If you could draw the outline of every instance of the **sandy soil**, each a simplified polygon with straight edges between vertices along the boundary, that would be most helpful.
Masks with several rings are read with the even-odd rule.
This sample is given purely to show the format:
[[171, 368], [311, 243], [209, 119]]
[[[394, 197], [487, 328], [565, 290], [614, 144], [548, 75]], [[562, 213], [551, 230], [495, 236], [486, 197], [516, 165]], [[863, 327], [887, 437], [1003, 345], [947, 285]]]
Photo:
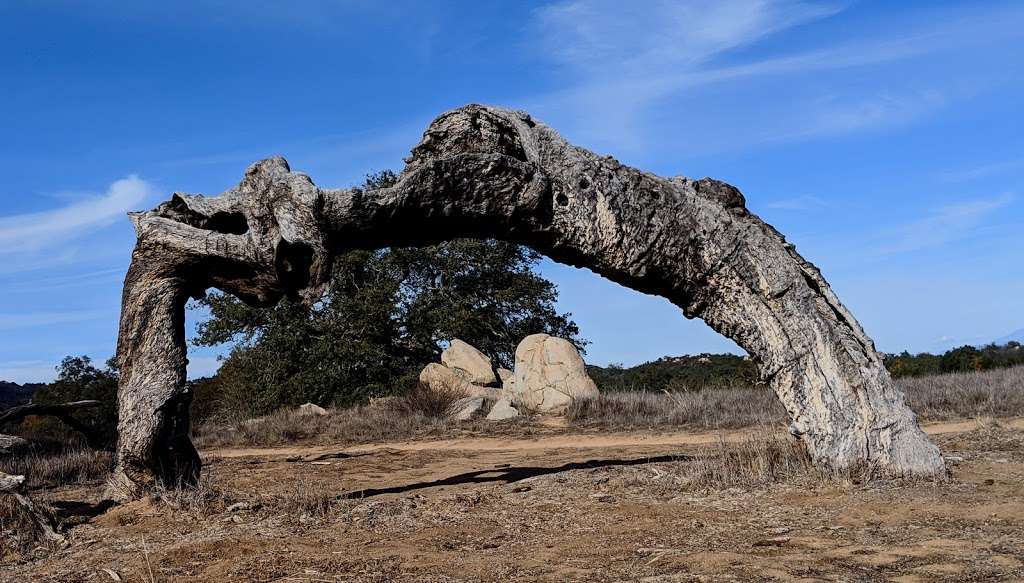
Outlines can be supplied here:
[[[948, 484], [821, 484], [798, 480], [760, 486], [696, 491], [679, 486], [691, 456], [709, 444], [742, 440], [745, 433], [568, 433], [529, 439], [485, 438], [393, 443], [343, 448], [326, 446], [204, 451], [214, 497], [202, 504], [174, 509], [162, 501], [146, 500], [108, 510], [71, 530], [71, 545], [44, 558], [0, 568], [2, 581], [486, 581], [1024, 581], [1024, 420], [1016, 419], [994, 425], [968, 421], [927, 427], [950, 461], [954, 477]], [[342, 496], [324, 516], [302, 514], [296, 499]], [[81, 487], [42, 493], [54, 500], [96, 501], [98, 489]], [[245, 502], [246, 509], [227, 510], [234, 502]]]

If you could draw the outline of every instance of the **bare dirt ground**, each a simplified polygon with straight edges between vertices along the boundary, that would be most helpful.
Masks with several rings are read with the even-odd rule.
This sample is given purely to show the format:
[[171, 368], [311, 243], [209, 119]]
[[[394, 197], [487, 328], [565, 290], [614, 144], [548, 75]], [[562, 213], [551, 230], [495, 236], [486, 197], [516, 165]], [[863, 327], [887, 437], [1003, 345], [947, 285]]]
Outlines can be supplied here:
[[[686, 487], [686, 467], [708, 444], [742, 442], [746, 431], [694, 433], [555, 433], [528, 439], [478, 437], [340, 447], [320, 446], [204, 451], [210, 490], [205, 499], [146, 500], [111, 509], [70, 530], [70, 546], [32, 561], [0, 567], [2, 581], [499, 581], [1024, 581], [1024, 418], [992, 422], [968, 421], [934, 424], [927, 428], [948, 458], [954, 476], [948, 484], [831, 483], [799, 478], [761, 485], [710, 489]], [[61, 501], [97, 502], [100, 490], [93, 485], [37, 493], [62, 507]]]

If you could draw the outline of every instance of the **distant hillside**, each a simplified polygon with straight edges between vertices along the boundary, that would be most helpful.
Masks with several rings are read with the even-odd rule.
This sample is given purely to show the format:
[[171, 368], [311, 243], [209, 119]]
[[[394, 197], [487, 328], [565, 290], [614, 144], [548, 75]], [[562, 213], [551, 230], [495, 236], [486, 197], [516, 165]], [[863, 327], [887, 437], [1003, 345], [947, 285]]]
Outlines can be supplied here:
[[35, 391], [42, 384], [28, 384], [22, 385], [5, 381], [0, 381], [0, 408], [5, 408], [26, 403], [30, 401]]
[[1019, 342], [1011, 340], [1003, 344], [996, 343], [980, 347], [967, 345], [949, 350], [940, 355], [927, 353], [911, 354], [907, 352], [886, 355], [885, 365], [894, 377], [919, 376], [956, 372], [980, 371], [1024, 365], [1024, 349]]
[[1006, 344], [1012, 341], [1019, 343], [1024, 344], [1024, 328], [1021, 328], [995, 341], [995, 344], [1000, 345]]
[[730, 354], [701, 354], [693, 356], [663, 357], [657, 360], [626, 368], [613, 365], [606, 367], [588, 365], [588, 371], [601, 390], [610, 391], [635, 390], [658, 391], [686, 391], [742, 385], [747, 386], [757, 382], [757, 368], [753, 361], [746, 357]]
[[[588, 365], [588, 372], [601, 390], [608, 391], [638, 390], [643, 391], [686, 391], [737, 386], [750, 386], [758, 381], [757, 368], [753, 360], [746, 357], [729, 354], [702, 354], [694, 356], [666, 357], [631, 367], [611, 365], [606, 367]], [[885, 365], [893, 377], [923, 376], [953, 372], [979, 371], [1024, 365], [1024, 347], [1019, 341], [1012, 340], [982, 347], [964, 346], [937, 355], [928, 353], [911, 354], [907, 352], [885, 355]]]

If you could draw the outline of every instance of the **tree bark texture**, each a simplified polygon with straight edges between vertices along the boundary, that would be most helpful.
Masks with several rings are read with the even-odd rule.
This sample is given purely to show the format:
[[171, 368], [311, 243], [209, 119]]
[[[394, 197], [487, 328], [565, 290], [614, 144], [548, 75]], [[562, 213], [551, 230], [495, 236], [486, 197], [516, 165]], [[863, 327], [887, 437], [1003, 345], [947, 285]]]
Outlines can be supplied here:
[[198, 460], [188, 441], [183, 308], [186, 298], [213, 286], [255, 305], [271, 305], [284, 295], [313, 302], [324, 291], [333, 255], [353, 249], [432, 244], [458, 237], [497, 238], [526, 245], [560, 262], [586, 268], [634, 290], [668, 298], [690, 318], [700, 318], [745, 349], [760, 365], [761, 374], [783, 402], [792, 419], [791, 432], [804, 440], [815, 463], [839, 470], [868, 467], [896, 476], [943, 476], [946, 470], [938, 450], [924, 435], [865, 332], [832, 291], [816, 267], [801, 257], [779, 232], [748, 211], [738, 189], [713, 179], [661, 178], [569, 144], [553, 130], [522, 112], [471, 105], [441, 115], [430, 125], [394, 186], [377, 190], [318, 189], [306, 175], [291, 172], [283, 158], [272, 158], [250, 166], [239, 186], [215, 198], [177, 194], [154, 210], [133, 215], [139, 238], [124, 290], [118, 357], [122, 366], [117, 479], [133, 493], [158, 480], [191, 480], [198, 475]]

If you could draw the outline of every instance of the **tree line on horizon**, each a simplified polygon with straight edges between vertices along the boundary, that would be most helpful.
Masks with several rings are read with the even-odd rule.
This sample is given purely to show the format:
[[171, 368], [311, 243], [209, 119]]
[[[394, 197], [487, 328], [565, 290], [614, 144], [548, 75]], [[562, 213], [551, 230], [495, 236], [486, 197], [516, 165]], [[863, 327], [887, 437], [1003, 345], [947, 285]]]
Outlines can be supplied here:
[[[750, 358], [733, 354], [701, 354], [662, 358], [630, 367], [613, 364], [605, 367], [588, 364], [588, 371], [602, 391], [695, 391], [754, 385], [758, 383], [756, 363]], [[96, 366], [88, 356], [67, 356], [57, 368], [58, 378], [52, 383], [38, 384], [32, 397], [35, 402], [51, 404], [88, 399], [100, 400], [103, 404], [100, 408], [75, 413], [76, 417], [111, 446], [116, 438], [116, 396], [118, 373], [113, 358], [102, 366]], [[895, 378], [924, 376], [947, 373], [983, 371], [1024, 365], [1024, 346], [1014, 340], [1004, 345], [963, 346], [938, 354], [905, 352], [885, 355], [886, 366]], [[189, 381], [196, 396], [193, 405], [193, 416], [198, 420], [225, 413], [248, 415], [250, 410], [226, 411], [222, 408], [229, 395], [217, 394], [230, 384], [218, 374], [211, 377]], [[55, 419], [31, 417], [22, 422], [19, 433], [54, 438], [67, 438], [75, 434]], [[321, 400], [320, 404], [341, 406], [364, 402], [374, 394], [359, 386], [354, 392], [338, 385], [336, 393], [323, 393], [329, 400]], [[307, 390], [288, 396], [275, 392], [281, 402], [263, 402], [267, 412], [280, 407], [298, 404], [311, 394]], [[387, 392], [401, 391], [404, 385], [383, 383]], [[293, 354], [285, 352], [275, 355], [274, 360], [290, 360]], [[396, 383], [402, 382], [402, 372], [394, 372], [391, 380]], [[303, 327], [310, 326], [303, 320]]]

